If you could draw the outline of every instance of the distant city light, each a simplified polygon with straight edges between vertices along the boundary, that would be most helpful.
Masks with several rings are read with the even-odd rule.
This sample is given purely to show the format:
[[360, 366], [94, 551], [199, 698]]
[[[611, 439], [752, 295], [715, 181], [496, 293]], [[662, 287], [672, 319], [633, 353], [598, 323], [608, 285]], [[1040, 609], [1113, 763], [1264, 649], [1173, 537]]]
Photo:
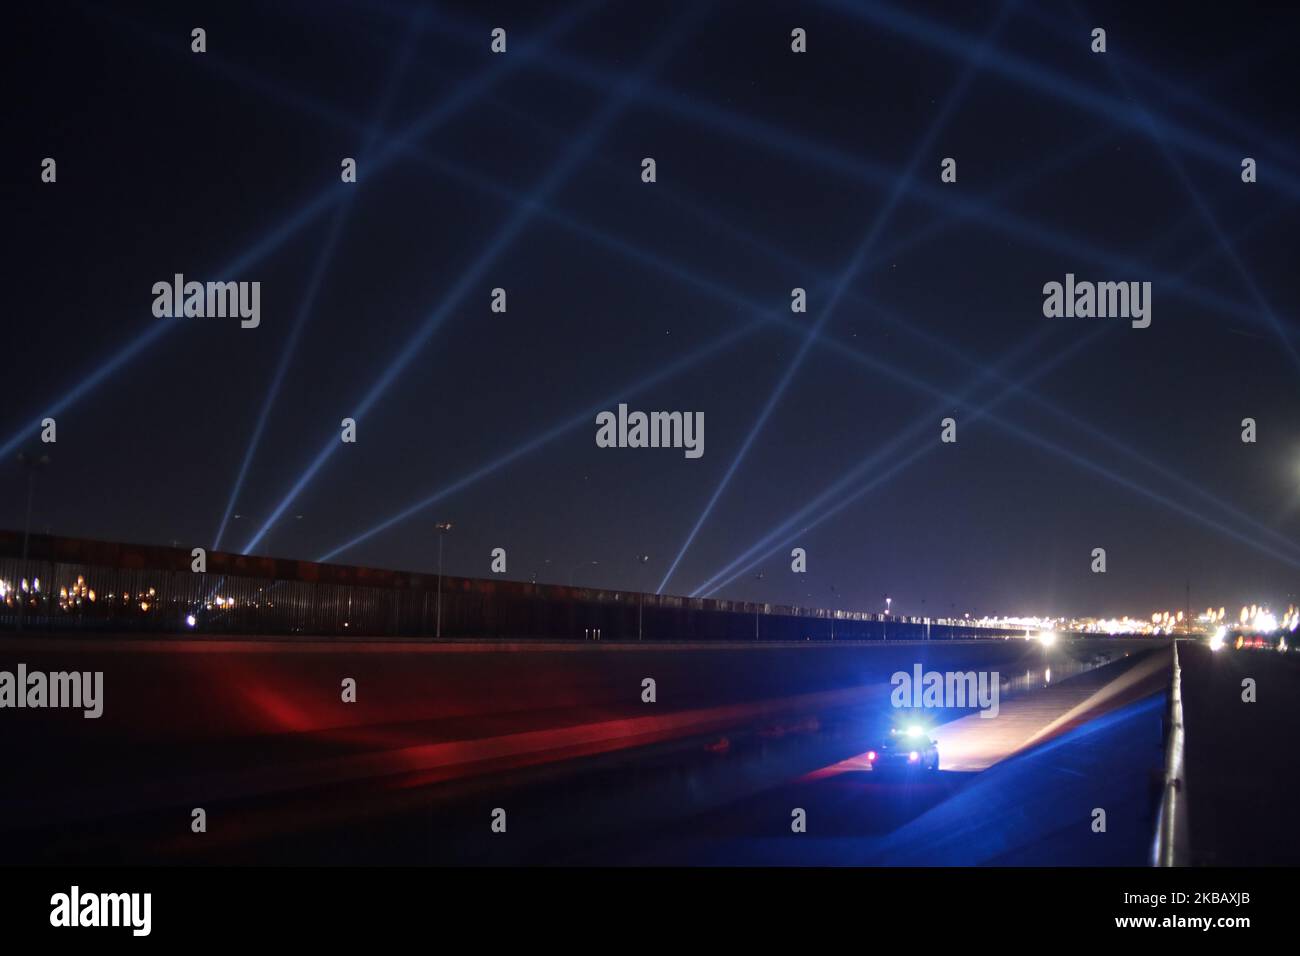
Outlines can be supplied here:
[[1225, 645], [1225, 641], [1227, 630], [1225, 626], [1220, 625], [1216, 629], [1210, 639], [1209, 646], [1212, 651], [1217, 651], [1222, 650]]
[[1256, 633], [1269, 633], [1278, 629], [1278, 623], [1276, 617], [1271, 613], [1266, 610], [1261, 608], [1257, 612], [1252, 619], [1251, 626]]

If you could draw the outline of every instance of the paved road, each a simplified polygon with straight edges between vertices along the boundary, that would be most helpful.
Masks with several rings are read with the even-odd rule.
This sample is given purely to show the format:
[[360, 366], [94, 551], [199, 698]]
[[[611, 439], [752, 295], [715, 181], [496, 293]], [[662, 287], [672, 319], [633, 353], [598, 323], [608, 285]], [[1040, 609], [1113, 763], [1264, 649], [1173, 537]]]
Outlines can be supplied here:
[[[1032, 795], [1051, 822], [1071, 794], [1122, 809], [1108, 840], [1061, 844], [1068, 859], [1131, 862], [1146, 850], [1145, 783], [1152, 748], [1104, 743], [1107, 759], [1095, 766], [1085, 760], [1103, 738], [1090, 731], [1163, 686], [1160, 665], [1168, 651], [1124, 644], [1041, 647], [1021, 641], [979, 646], [872, 649], [652, 651], [460, 652], [402, 647], [333, 648], [184, 645], [118, 653], [94, 648], [120, 698], [124, 684], [136, 695], [98, 721], [69, 720], [67, 714], [23, 714], [32, 733], [0, 739], [6, 765], [24, 768], [0, 788], [6, 807], [1, 844], [10, 861], [257, 863], [899, 862], [908, 854], [879, 842], [894, 833], [916, 833], [908, 844], [938, 861], [961, 857], [921, 829], [964, 801], [972, 787], [993, 787], [975, 807], [1005, 809], [984, 823], [1015, 838], [961, 862], [988, 862], [993, 856], [1040, 862], [1061, 827], [1075, 836], [1076, 816], [1027, 832], [1003, 802]], [[862, 751], [890, 716], [888, 672], [907, 659], [962, 668], [991, 661], [1011, 678], [1002, 720], [956, 719], [941, 735], [988, 765], [984, 773], [946, 771], [927, 786], [888, 787], [871, 780], [817, 781], [817, 774]], [[1061, 770], [1020, 770], [1003, 785], [988, 784], [1033, 737], [1070, 757]], [[808, 803], [815, 828], [797, 845], [761, 836], [787, 832], [792, 798]], [[346, 711], [332, 703], [342, 674], [358, 675], [363, 710]], [[636, 692], [647, 666], [660, 676], [661, 707], [648, 712]], [[1128, 712], [1121, 737], [1137, 739], [1159, 708]], [[37, 663], [85, 659], [65, 647], [28, 652]], [[208, 833], [190, 833], [190, 809], [207, 809]], [[492, 834], [489, 816], [497, 806], [507, 810], [507, 833]], [[1079, 788], [1078, 778], [1103, 787], [1102, 794]], [[848, 842], [821, 840], [827, 831], [844, 834]], [[447, 693], [417, 696], [431, 682]], [[178, 706], [174, 721], [156, 718]]]

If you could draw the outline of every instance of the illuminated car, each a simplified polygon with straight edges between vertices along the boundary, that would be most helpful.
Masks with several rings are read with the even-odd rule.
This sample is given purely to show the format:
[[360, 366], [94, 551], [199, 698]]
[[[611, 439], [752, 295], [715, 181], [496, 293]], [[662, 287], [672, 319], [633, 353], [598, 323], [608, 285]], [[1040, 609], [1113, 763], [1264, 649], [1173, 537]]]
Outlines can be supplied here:
[[923, 727], [914, 726], [903, 730], [893, 729], [888, 737], [867, 752], [867, 759], [873, 772], [900, 773], [923, 771], [933, 772], [938, 770], [940, 760], [937, 744]]
[[1238, 634], [1234, 643], [1235, 649], [1274, 649], [1276, 646], [1272, 636], [1244, 634]]

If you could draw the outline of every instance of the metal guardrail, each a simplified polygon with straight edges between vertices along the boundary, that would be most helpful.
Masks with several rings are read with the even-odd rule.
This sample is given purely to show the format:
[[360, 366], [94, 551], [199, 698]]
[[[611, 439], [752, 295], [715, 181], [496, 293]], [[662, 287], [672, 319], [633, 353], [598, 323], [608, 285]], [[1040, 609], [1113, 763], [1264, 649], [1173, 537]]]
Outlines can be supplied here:
[[1167, 720], [1167, 735], [1165, 751], [1165, 766], [1161, 802], [1157, 817], [1156, 833], [1153, 848], [1153, 865], [1160, 867], [1182, 866], [1189, 864], [1189, 853], [1184, 754], [1184, 726], [1181, 693], [1181, 673], [1176, 640], [1172, 642], [1172, 675]]

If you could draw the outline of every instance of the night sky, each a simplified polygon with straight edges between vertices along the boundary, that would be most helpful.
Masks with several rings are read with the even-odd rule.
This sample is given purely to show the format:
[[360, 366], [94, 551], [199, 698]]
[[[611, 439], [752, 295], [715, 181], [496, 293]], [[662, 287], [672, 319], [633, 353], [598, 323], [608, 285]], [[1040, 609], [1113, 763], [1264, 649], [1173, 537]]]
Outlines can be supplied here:
[[[1300, 557], [1300, 332], [1295, 309], [1297, 10], [1254, 5], [860, 3], [604, 3], [222, 2], [54, 4], [11, 15], [4, 182], [8, 264], [0, 475], [0, 527], [22, 528], [27, 484], [19, 449], [51, 455], [37, 482], [32, 530], [107, 540], [194, 546], [425, 571], [436, 566], [435, 522], [451, 521], [446, 571], [486, 578], [492, 548], [507, 549], [508, 578], [656, 590], [715, 494], [717, 498], [663, 591], [878, 611], [889, 593], [897, 613], [1134, 614], [1191, 606], [1296, 601]], [[261, 282], [261, 326], [243, 330], [235, 318], [154, 318], [152, 285], [173, 278]], [[1080, 280], [1152, 282], [1151, 327], [1116, 318], [1044, 318], [1042, 286], [1073, 272]], [[596, 411], [703, 411], [706, 450], [596, 448]], [[47, 414], [57, 419], [57, 443], [41, 446], [37, 428]], [[342, 157], [358, 159], [358, 183], [340, 182]], [[940, 419], [957, 420], [957, 443], [940, 443]], [[808, 574], [790, 572], [794, 546], [807, 549]], [[1241, 158], [1258, 160], [1258, 183], [1242, 183]], [[808, 312], [791, 313], [792, 288], [808, 290]], [[957, 159], [957, 183], [940, 182], [942, 158]], [[340, 441], [342, 418], [357, 418], [357, 443]], [[507, 30], [507, 53], [491, 53], [491, 28]], [[192, 28], [207, 30], [207, 53], [190, 52]], [[1090, 52], [1092, 28], [1106, 28], [1107, 52]], [[57, 159], [57, 182], [41, 182], [42, 158]], [[507, 312], [490, 310], [492, 288], [507, 289]], [[808, 53], [791, 52], [793, 28], [806, 29]], [[657, 182], [641, 182], [642, 158], [657, 160]], [[1096, 547], [1106, 548], [1107, 574], [1089, 570]], [[1244, 417], [1257, 420], [1258, 442], [1241, 441]]]

